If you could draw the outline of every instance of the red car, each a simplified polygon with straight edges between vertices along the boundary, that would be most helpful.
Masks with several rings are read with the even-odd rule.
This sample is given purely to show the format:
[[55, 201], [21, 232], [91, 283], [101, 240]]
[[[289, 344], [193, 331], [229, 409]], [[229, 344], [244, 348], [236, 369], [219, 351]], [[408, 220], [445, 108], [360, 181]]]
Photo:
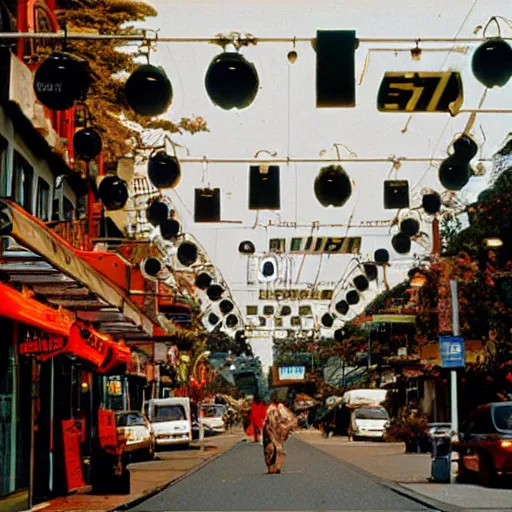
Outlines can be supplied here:
[[477, 472], [485, 486], [491, 486], [496, 483], [500, 476], [512, 475], [512, 402], [502, 402], [483, 405], [474, 410], [469, 417], [460, 442], [454, 443], [453, 449], [460, 454], [459, 467], [459, 476], [463, 478], [469, 472]]

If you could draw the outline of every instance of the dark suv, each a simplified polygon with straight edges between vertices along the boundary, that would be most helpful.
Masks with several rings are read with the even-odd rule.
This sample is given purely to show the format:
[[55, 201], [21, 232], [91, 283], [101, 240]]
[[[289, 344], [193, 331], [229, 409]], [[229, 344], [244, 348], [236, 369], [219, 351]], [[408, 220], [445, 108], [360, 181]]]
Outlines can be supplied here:
[[480, 406], [471, 413], [468, 419], [460, 442], [454, 444], [452, 448], [460, 454], [459, 469], [459, 474], [462, 479], [469, 472], [477, 472], [485, 486], [491, 486], [496, 483], [499, 476], [512, 475], [512, 402], [503, 402], [501, 403], [492, 403]]

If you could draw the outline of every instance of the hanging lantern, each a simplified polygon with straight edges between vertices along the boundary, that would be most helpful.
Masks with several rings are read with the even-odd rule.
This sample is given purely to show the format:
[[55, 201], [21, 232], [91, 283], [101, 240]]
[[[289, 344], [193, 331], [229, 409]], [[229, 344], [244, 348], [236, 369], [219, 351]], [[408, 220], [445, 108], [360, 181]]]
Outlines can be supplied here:
[[452, 155], [441, 163], [438, 174], [440, 183], [448, 190], [453, 191], [459, 191], [467, 184], [471, 176], [471, 169], [467, 160], [462, 160], [456, 157], [456, 155]]
[[324, 207], [332, 206], [335, 207], [342, 207], [347, 202], [351, 195], [352, 191], [352, 185], [349, 176], [341, 166], [336, 166], [332, 165], [321, 169], [314, 182], [314, 192], [317, 199]]
[[469, 135], [463, 134], [454, 141], [453, 144], [454, 153], [462, 160], [467, 160], [468, 162], [475, 157], [478, 151], [478, 146], [476, 142]]
[[234, 305], [232, 301], [225, 299], [219, 303], [219, 310], [223, 313], [221, 314], [225, 315], [229, 313], [234, 309]]
[[372, 263], [364, 263], [363, 266], [366, 275], [369, 281], [373, 281], [377, 279], [378, 275], [378, 270], [376, 265]]
[[128, 104], [136, 114], [143, 116], [156, 116], [165, 112], [168, 108], [172, 101], [173, 93], [172, 85], [163, 69], [149, 64], [145, 64], [137, 67], [131, 74], [125, 84], [124, 92], [126, 100]]
[[358, 292], [355, 290], [350, 290], [346, 295], [346, 300], [349, 305], [354, 305], [358, 304], [360, 300], [360, 296]]
[[280, 316], [288, 316], [290, 315], [292, 311], [290, 306], [286, 305], [282, 306], [280, 314], [282, 315]]
[[162, 265], [160, 260], [154, 257], [150, 257], [142, 262], [141, 265], [143, 272], [152, 277], [156, 277], [160, 273], [162, 269]]
[[234, 52], [226, 52], [214, 57], [209, 66], [205, 78], [205, 87], [208, 95], [213, 103], [225, 110], [235, 109], [244, 109], [250, 106], [256, 97], [259, 87], [259, 79], [255, 66], [244, 58], [241, 54]]
[[422, 200], [422, 206], [425, 212], [430, 215], [433, 215], [439, 212], [441, 208], [441, 198], [439, 194], [435, 192], [433, 192], [423, 195]]
[[353, 283], [355, 287], [359, 292], [363, 292], [367, 290], [369, 287], [369, 282], [366, 276], [365, 276], [361, 274], [361, 275], [356, 276], [353, 281]]
[[213, 280], [212, 276], [205, 272], [202, 272], [196, 276], [195, 282], [195, 286], [201, 290], [205, 290], [209, 287]]
[[244, 241], [239, 244], [238, 252], [244, 255], [254, 254], [255, 252], [255, 248], [254, 244], [250, 241]]
[[73, 147], [77, 157], [82, 160], [87, 161], [85, 162], [91, 161], [98, 157], [102, 150], [102, 140], [98, 131], [91, 127], [87, 127], [76, 132], [73, 137]]
[[185, 266], [189, 266], [195, 263], [198, 257], [198, 248], [194, 243], [186, 241], [180, 244], [177, 250], [177, 258], [180, 263]]
[[411, 217], [409, 217], [402, 220], [399, 227], [400, 231], [409, 237], [413, 237], [417, 235], [420, 231], [420, 224], [418, 220]]
[[411, 240], [408, 236], [403, 233], [398, 233], [394, 235], [391, 241], [393, 247], [396, 252], [400, 254], [406, 254], [410, 252], [411, 246]]
[[129, 194], [128, 191], [128, 187], [125, 181], [116, 176], [113, 175], [104, 177], [101, 181], [98, 188], [98, 195], [107, 210], [113, 211], [122, 209], [125, 205], [128, 199]]
[[264, 277], [272, 277], [275, 273], [275, 266], [273, 262], [271, 261], [265, 261], [263, 265], [261, 271]]
[[148, 176], [152, 184], [159, 189], [173, 188], [177, 186], [181, 177], [181, 168], [178, 160], [175, 156], [169, 155], [164, 151], [162, 150], [149, 157], [148, 166]]
[[336, 329], [334, 333], [334, 337], [335, 341], [340, 342], [342, 342], [345, 338], [345, 331], [341, 328], [337, 329]]
[[147, 218], [150, 223], [154, 226], [159, 226], [168, 219], [170, 214], [169, 207], [166, 203], [158, 200], [153, 200], [147, 209]]
[[375, 251], [374, 255], [374, 259], [377, 264], [383, 265], [389, 263], [390, 257], [389, 252], [385, 249], [379, 249]]
[[478, 47], [473, 54], [472, 63], [472, 71], [477, 80], [488, 88], [499, 87], [506, 85], [512, 75], [512, 49], [508, 42], [498, 36], [487, 40]]
[[240, 344], [245, 343], [246, 341], [246, 337], [245, 332], [242, 328], [241, 330], [238, 330], [235, 334], [235, 341]]
[[180, 226], [179, 222], [174, 219], [166, 219], [165, 221], [161, 222], [160, 227], [160, 231], [163, 238], [167, 240], [170, 240], [177, 237], [180, 231]]
[[220, 285], [216, 284], [211, 284], [207, 289], [207, 295], [211, 301], [215, 302], [219, 300], [222, 295], [224, 291], [224, 290]]
[[333, 327], [332, 326], [334, 322], [334, 319], [332, 315], [328, 313], [326, 313], [322, 316], [321, 321], [322, 325], [327, 328]]
[[87, 69], [87, 64], [85, 61], [65, 52], [52, 52], [35, 71], [34, 80], [34, 91], [37, 98], [44, 106], [52, 110], [63, 111], [72, 107], [76, 101], [83, 100], [86, 95], [90, 85], [90, 76]]
[[336, 311], [341, 315], [346, 315], [346, 314], [349, 310], [349, 305], [347, 301], [343, 300], [340, 300], [335, 306]]
[[231, 329], [235, 328], [238, 325], [239, 321], [238, 317], [237, 316], [233, 314], [229, 314], [226, 318], [226, 326]]
[[214, 313], [210, 313], [208, 317], [208, 322], [212, 325], [216, 325], [220, 320], [218, 316]]

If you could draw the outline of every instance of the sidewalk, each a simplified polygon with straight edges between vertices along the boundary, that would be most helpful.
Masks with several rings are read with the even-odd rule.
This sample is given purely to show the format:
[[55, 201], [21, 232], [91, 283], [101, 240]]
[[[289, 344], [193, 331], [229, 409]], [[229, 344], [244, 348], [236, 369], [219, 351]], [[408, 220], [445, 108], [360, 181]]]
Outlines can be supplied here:
[[466, 484], [441, 484], [429, 483], [431, 459], [429, 454], [405, 454], [402, 443], [350, 442], [344, 437], [323, 438], [318, 431], [303, 431], [295, 433], [296, 437], [335, 457], [363, 471], [372, 475], [397, 492], [443, 512], [512, 512], [512, 489], [489, 489], [478, 485]]
[[105, 512], [117, 510], [124, 505], [154, 493], [179, 478], [196, 469], [209, 460], [227, 451], [244, 437], [240, 432], [209, 438], [204, 441], [202, 451], [200, 443], [194, 443], [189, 450], [174, 449], [170, 451], [158, 451], [158, 460], [131, 464], [129, 468], [131, 472], [131, 493], [127, 495], [97, 495], [91, 494], [91, 488], [87, 487], [72, 495], [58, 498], [36, 506], [36, 509], [46, 512], [82, 511], [93, 512]]

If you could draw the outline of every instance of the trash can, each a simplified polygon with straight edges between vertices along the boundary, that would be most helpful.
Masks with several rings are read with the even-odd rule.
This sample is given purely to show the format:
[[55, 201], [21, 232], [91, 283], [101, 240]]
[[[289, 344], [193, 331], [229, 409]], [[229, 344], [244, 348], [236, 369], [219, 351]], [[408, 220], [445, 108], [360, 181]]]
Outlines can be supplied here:
[[451, 459], [452, 453], [451, 436], [444, 433], [442, 434], [432, 435], [432, 448], [431, 471], [431, 476], [430, 481], [438, 483], [450, 483], [451, 479]]

